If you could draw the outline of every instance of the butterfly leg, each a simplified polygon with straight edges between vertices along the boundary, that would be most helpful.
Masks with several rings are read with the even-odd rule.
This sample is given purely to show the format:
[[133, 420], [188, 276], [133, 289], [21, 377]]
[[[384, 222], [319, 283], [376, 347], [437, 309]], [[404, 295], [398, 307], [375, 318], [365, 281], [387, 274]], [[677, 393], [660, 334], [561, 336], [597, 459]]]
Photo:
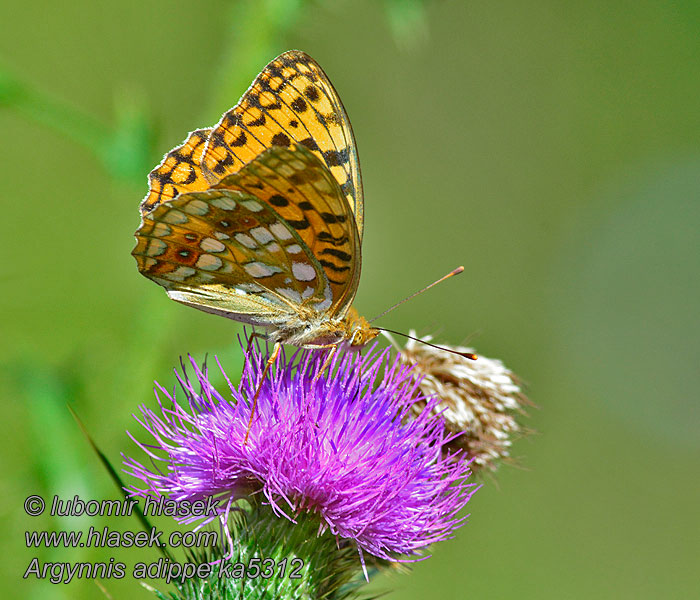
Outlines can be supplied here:
[[246, 357], [249, 354], [255, 339], [261, 339], [266, 341], [268, 339], [268, 335], [264, 333], [260, 333], [253, 330], [247, 337]]
[[362, 365], [362, 348], [357, 350], [358, 356], [358, 377], [356, 397], [357, 398], [359, 397], [362, 385], [362, 373], [361, 369]]
[[329, 345], [331, 349], [318, 372], [314, 378], [312, 383], [317, 383], [315, 382], [319, 380], [321, 376], [331, 363], [332, 360], [338, 348], [338, 344]]
[[247, 443], [255, 413], [258, 399], [260, 394], [263, 383], [268, 372], [272, 366], [276, 361], [281, 349], [281, 343], [276, 341], [272, 352], [267, 361], [263, 373], [259, 382], [253, 398], [250, 417], [247, 428], [246, 435], [244, 441], [244, 445]]

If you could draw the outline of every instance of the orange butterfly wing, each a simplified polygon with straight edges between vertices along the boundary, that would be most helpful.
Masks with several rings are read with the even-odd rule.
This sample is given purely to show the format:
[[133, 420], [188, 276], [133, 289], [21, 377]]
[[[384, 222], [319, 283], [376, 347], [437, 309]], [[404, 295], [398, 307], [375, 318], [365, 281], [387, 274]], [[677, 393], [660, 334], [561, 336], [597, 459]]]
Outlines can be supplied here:
[[363, 195], [359, 163], [352, 127], [338, 94], [321, 68], [311, 57], [300, 51], [290, 51], [282, 54], [268, 64], [258, 76], [236, 106], [225, 114], [209, 135], [202, 160], [205, 170], [219, 178], [236, 172], [270, 146], [289, 146], [293, 141], [307, 147], [332, 173], [353, 212], [360, 239], [363, 231]]
[[179, 194], [194, 191], [200, 191], [208, 189], [218, 179], [211, 176], [206, 170], [202, 169], [201, 163], [204, 151], [211, 129], [201, 129], [191, 132], [182, 145], [178, 146], [165, 155], [162, 161], [149, 175], [149, 191], [139, 207], [143, 216], [155, 208], [158, 204], [170, 200]]

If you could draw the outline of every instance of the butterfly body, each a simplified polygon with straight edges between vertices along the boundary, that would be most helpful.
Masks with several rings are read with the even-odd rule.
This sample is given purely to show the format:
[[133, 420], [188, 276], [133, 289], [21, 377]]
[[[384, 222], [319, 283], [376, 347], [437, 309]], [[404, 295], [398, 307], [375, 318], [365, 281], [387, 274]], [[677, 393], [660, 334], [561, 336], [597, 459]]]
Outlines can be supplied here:
[[193, 131], [184, 143], [171, 151], [150, 175], [150, 190], [141, 205], [142, 220], [133, 254], [141, 273], [165, 288], [171, 299], [204, 311], [267, 329], [269, 341], [309, 348], [365, 345], [379, 333], [351, 307], [360, 278], [363, 201], [359, 165], [352, 129], [339, 97], [320, 67], [304, 53], [293, 50], [278, 57], [264, 69], [238, 103], [214, 128]]
[[329, 318], [322, 314], [315, 314], [310, 311], [306, 314], [300, 313], [298, 317], [294, 317], [287, 322], [276, 327], [269, 334], [269, 341], [293, 345], [305, 348], [326, 348], [342, 344], [352, 347], [361, 347], [376, 337], [379, 331], [371, 327], [364, 318], [360, 316], [354, 308], [350, 308], [347, 314], [341, 318]]
[[262, 319], [237, 313], [211, 309], [210, 307], [193, 303], [178, 293], [174, 292], [168, 295], [173, 299], [187, 305], [241, 322], [267, 329], [267, 338], [270, 342], [294, 345], [301, 348], [326, 348], [340, 344], [345, 344], [352, 347], [361, 347], [376, 337], [379, 331], [372, 326], [351, 307], [343, 318], [331, 318], [310, 308], [296, 308], [297, 314], [280, 313], [278, 319], [273, 316]]

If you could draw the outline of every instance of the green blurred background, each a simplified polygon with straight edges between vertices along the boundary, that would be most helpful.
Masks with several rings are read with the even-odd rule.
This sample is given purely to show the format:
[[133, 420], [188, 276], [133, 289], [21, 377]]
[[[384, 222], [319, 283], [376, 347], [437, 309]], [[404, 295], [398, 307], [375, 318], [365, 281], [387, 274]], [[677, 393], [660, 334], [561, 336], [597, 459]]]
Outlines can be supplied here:
[[[33, 555], [44, 561], [155, 560], [149, 551], [29, 550], [23, 542], [26, 529], [69, 529], [97, 525], [125, 529], [137, 527], [133, 520], [29, 519], [22, 509], [27, 494], [115, 498], [116, 490], [65, 408], [70, 402], [114, 464], [134, 448], [124, 430], [138, 430], [130, 414], [151, 398], [152, 380], [168, 383], [181, 354], [221, 353], [234, 364], [235, 323], [177, 305], [138, 273], [130, 254], [148, 170], [191, 129], [212, 124], [233, 104], [267, 61], [288, 48], [304, 49], [321, 63], [337, 87], [352, 120], [362, 161], [366, 200], [363, 277], [356, 305], [368, 318], [461, 263], [467, 271], [383, 318], [384, 327], [432, 333], [447, 343], [469, 340], [482, 354], [501, 358], [529, 384], [529, 394], [538, 407], [524, 423], [538, 432], [514, 445], [521, 468], [503, 467], [470, 502], [470, 522], [409, 574], [385, 576], [372, 585], [393, 598], [685, 598], [698, 594], [700, 548], [698, 399], [700, 163], [700, 7], [697, 2], [610, 2], [306, 1], [97, 3], [81, 0], [60, 5], [46, 1], [0, 4], [0, 88], [2, 255], [0, 306], [3, 416], [1, 513], [4, 597], [105, 598], [92, 580], [56, 585], [21, 578]], [[129, 578], [102, 582], [113, 598], [153, 598], [152, 594]]]

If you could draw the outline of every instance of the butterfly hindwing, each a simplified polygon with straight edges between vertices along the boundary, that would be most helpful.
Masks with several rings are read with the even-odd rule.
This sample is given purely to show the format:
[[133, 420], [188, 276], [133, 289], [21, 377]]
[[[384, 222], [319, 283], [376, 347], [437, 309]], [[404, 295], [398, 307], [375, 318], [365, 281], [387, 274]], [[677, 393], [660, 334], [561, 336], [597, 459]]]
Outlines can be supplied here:
[[164, 287], [172, 298], [201, 309], [251, 323], [278, 323], [306, 308], [313, 312], [324, 312], [331, 306], [332, 292], [323, 269], [295, 230], [269, 206], [248, 193], [236, 190], [211, 190], [183, 194], [168, 202], [162, 203], [143, 218], [142, 225], [136, 233], [137, 245], [133, 252], [142, 273]]
[[321, 68], [311, 57], [300, 51], [290, 51], [282, 54], [267, 65], [235, 107], [225, 114], [209, 135], [202, 161], [207, 171], [220, 178], [236, 172], [265, 150], [273, 146], [287, 147], [296, 142], [308, 148], [334, 176], [354, 215], [359, 237], [363, 235], [363, 194], [359, 164], [353, 132], [348, 117], [337, 93]]
[[288, 148], [274, 147], [264, 152], [236, 173], [222, 179], [216, 187], [239, 190], [252, 194], [272, 207], [299, 235], [314, 256], [322, 266], [333, 291], [333, 314], [343, 314], [353, 299], [359, 282], [361, 259], [361, 245], [353, 214], [335, 179], [315, 155], [301, 145], [293, 144]]

